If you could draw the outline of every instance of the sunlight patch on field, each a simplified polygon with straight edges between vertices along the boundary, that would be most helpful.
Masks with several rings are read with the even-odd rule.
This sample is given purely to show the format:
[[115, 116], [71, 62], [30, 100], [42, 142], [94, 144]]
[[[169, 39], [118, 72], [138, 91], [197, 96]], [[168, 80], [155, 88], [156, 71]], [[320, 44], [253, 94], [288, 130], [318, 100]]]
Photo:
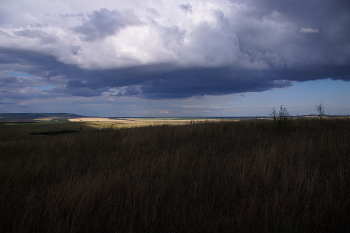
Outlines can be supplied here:
[[107, 118], [71, 118], [73, 119], [68, 119], [68, 121], [75, 122], [125, 122], [125, 120], [119, 120]]

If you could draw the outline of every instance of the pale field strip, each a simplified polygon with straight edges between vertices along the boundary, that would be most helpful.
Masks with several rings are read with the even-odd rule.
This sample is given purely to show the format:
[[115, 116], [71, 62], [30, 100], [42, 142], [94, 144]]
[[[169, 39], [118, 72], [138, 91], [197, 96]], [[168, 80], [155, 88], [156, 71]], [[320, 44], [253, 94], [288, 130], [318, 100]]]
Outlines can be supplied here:
[[74, 122], [128, 122], [128, 120], [111, 119], [107, 118], [75, 118], [71, 119], [68, 119], [69, 121]]
[[[121, 123], [140, 122], [183, 122], [198, 121], [202, 121], [207, 119], [192, 119], [194, 120], [186, 119], [176, 119], [168, 118], [170, 119], [162, 118], [126, 118], [118, 119], [102, 118], [98, 117], [96, 118], [76, 118], [68, 119], [69, 121], [74, 122], [110, 122]], [[218, 119], [210, 119], [210, 121], [216, 121], [220, 119]]]
[[32, 119], [35, 121], [42, 121], [40, 122], [45, 121], [50, 121], [60, 119], [60, 117], [46, 117], [42, 118]]

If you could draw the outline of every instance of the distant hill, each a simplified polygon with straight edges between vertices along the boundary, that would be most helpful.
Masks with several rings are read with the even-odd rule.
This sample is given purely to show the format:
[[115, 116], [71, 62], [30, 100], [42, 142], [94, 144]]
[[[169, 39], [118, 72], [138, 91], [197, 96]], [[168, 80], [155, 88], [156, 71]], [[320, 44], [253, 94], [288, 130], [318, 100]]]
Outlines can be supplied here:
[[84, 117], [81, 115], [79, 115], [71, 113], [0, 113], [0, 122], [35, 122], [41, 120], [39, 119], [44, 119], [48, 120], [57, 121], [67, 120], [69, 118], [75, 118]]

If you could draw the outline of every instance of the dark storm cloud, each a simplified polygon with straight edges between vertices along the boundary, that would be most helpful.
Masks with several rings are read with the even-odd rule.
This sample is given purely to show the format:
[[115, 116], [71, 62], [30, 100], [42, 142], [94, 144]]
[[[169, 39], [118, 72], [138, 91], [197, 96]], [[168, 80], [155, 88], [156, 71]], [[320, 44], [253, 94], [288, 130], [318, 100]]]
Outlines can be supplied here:
[[0, 99], [0, 107], [4, 106], [8, 106], [15, 105], [15, 103], [3, 101], [1, 101], [1, 96]]
[[0, 106], [5, 105], [16, 105], [14, 103], [4, 102], [0, 100]]
[[[108, 10], [104, 8], [87, 15], [81, 13], [61, 15], [60, 19], [68, 20], [73, 18], [82, 24], [72, 28], [74, 35], [64, 35], [68, 42], [59, 41], [59, 37], [66, 28], [58, 28], [53, 36], [48, 28], [18, 28], [0, 31], [0, 35], [7, 44], [0, 51], [0, 69], [10, 72], [24, 73], [41, 78], [40, 81], [14, 77], [8, 74], [0, 76], [0, 83], [3, 93], [13, 96], [17, 93], [6, 87], [21, 88], [29, 86], [51, 85], [56, 87], [47, 91], [53, 95], [98, 96], [105, 92], [115, 96], [136, 96], [149, 99], [176, 98], [209, 95], [222, 95], [249, 92], [256, 92], [290, 86], [294, 80], [300, 82], [330, 78], [336, 80], [350, 81], [350, 4], [348, 0], [301, 0], [287, 1], [265, 0], [232, 0], [230, 5], [220, 9], [222, 1], [212, 1], [214, 7], [206, 8], [194, 1], [185, 4], [175, 3], [173, 13], [162, 6], [143, 7], [146, 17], [137, 11]], [[141, 24], [145, 26], [138, 30], [130, 30], [128, 35], [108, 42], [100, 40], [117, 34], [120, 30]], [[98, 40], [100, 43], [85, 43]], [[128, 58], [131, 62], [124, 66]], [[180, 12], [182, 18], [176, 18]], [[27, 40], [30, 46], [25, 47]], [[238, 3], [245, 5], [234, 5]]]
[[52, 43], [56, 42], [56, 38], [55, 37], [44, 32], [43, 31], [30, 29], [24, 29], [26, 30], [16, 31], [14, 34], [17, 36], [25, 37], [33, 39], [36, 38], [40, 39], [41, 44]]
[[13, 76], [6, 73], [4, 73], [0, 72], [0, 86], [4, 86], [8, 85], [12, 83], [16, 83], [18, 81], [16, 77]]
[[255, 72], [243, 70], [236, 70], [225, 67], [220, 68], [195, 68], [178, 70], [160, 75], [158, 77], [127, 89], [123, 95], [138, 96], [145, 98], [157, 99], [160, 98], [181, 98], [190, 97], [195, 95], [199, 96], [208, 95], [222, 95], [236, 93], [241, 93], [249, 91], [264, 91], [273, 88], [285, 87], [291, 85], [290, 81], [282, 81], [269, 80], [265, 73]]
[[120, 30], [128, 26], [137, 25], [141, 23], [137, 16], [131, 10], [122, 12], [116, 11], [117, 10], [109, 11], [108, 9], [102, 8], [101, 10], [95, 11], [91, 14], [89, 14], [86, 20], [84, 20], [83, 24], [79, 26], [73, 28], [73, 32], [83, 35], [83, 39], [87, 41], [93, 41], [98, 39], [102, 39], [109, 36], [116, 34]]
[[[261, 16], [274, 12], [274, 11], [282, 13], [294, 21], [303, 22], [311, 22], [315, 24], [309, 26], [314, 26], [330, 18], [340, 18], [347, 15], [349, 12], [350, 3], [346, 0], [289, 0], [285, 1], [267, 0], [229, 0], [233, 3], [238, 2], [244, 3], [248, 5], [253, 6], [255, 13], [254, 15]], [[261, 14], [257, 14], [258, 11]]]
[[181, 98], [190, 97], [195, 95], [199, 96], [208, 95], [221, 95], [237, 93], [252, 92], [259, 92], [275, 88], [281, 88], [291, 86], [293, 81], [306, 81], [330, 78], [335, 80], [337, 79], [350, 81], [350, 67], [331, 67], [323, 69], [311, 69], [291, 70], [285, 69], [258, 71], [235, 69], [227, 67], [215, 68], [196, 68], [179, 70], [175, 70], [171, 72], [164, 73], [151, 80], [145, 81], [134, 86], [130, 86], [118, 95], [137, 96], [153, 99], [174, 98]]
[[102, 92], [108, 91], [108, 88], [100, 88], [90, 87], [86, 85], [81, 85], [81, 83], [76, 81], [71, 81], [67, 83], [67, 86], [63, 87], [58, 87], [53, 89], [53, 92], [62, 94], [66, 94], [74, 96], [80, 96], [87, 97], [100, 96]]
[[185, 12], [186, 13], [192, 13], [192, 6], [189, 4], [181, 4], [180, 3], [179, 8]]
[[17, 49], [8, 49], [0, 47], [0, 65], [6, 64], [6, 68], [14, 72], [26, 73], [30, 75], [47, 78], [58, 75], [64, 75], [69, 78], [78, 77], [83, 75], [81, 69], [74, 65], [65, 64], [60, 62], [53, 56], [48, 55], [37, 52], [25, 50]]
[[44, 32], [38, 30], [34, 30], [26, 29], [24, 30], [18, 31], [14, 33], [15, 35], [24, 37], [33, 38], [42, 38], [48, 35]]
[[350, 57], [350, 2], [346, 0], [333, 1], [331, 0], [307, 0], [285, 1], [263, 0], [243, 0], [239, 1], [231, 0], [232, 3], [240, 2], [249, 5], [244, 11], [237, 12], [239, 21], [233, 21], [235, 30], [240, 43], [240, 48], [242, 52], [246, 52], [253, 60], [267, 53], [276, 55], [281, 63], [288, 66], [295, 65], [302, 65], [310, 63], [317, 65], [323, 65], [336, 64], [349, 65]]
[[[239, 69], [230, 67], [205, 68], [201, 67], [182, 68], [169, 64], [163, 64], [104, 70], [100, 69], [96, 70], [89, 70], [80, 68], [74, 65], [68, 65], [60, 62], [51, 56], [28, 51], [14, 50], [0, 50], [0, 51], [0, 58], [4, 56], [11, 58], [17, 64], [30, 64], [30, 66], [24, 70], [27, 74], [41, 76], [46, 79], [52, 85], [56, 84], [58, 86], [51, 91], [52, 93], [76, 96], [98, 96], [112, 88], [121, 88], [121, 92], [110, 95], [121, 96], [137, 96], [148, 99], [179, 98], [184, 98], [193, 96], [212, 95], [219, 95], [249, 92], [258, 92], [268, 90], [272, 88], [278, 88], [290, 86], [293, 81], [305, 81], [329, 78], [350, 81], [350, 66], [311, 67], [302, 69], [280, 69], [258, 70]], [[1, 79], [2, 85], [9, 83], [13, 84], [17, 81], [15, 77], [8, 76]], [[64, 83], [55, 83], [54, 78], [58, 76], [64, 77]]]

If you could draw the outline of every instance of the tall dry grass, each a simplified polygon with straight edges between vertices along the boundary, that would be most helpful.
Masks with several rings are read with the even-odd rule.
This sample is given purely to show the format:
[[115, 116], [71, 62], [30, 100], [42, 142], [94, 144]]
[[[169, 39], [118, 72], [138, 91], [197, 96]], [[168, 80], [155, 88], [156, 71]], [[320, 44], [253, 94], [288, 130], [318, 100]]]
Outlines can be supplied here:
[[61, 135], [50, 138], [0, 142], [0, 232], [6, 232], [350, 232], [350, 120], [289, 120], [287, 127], [280, 128], [271, 121], [233, 121], [197, 123], [184, 126], [160, 126], [81, 133], [72, 135]]

